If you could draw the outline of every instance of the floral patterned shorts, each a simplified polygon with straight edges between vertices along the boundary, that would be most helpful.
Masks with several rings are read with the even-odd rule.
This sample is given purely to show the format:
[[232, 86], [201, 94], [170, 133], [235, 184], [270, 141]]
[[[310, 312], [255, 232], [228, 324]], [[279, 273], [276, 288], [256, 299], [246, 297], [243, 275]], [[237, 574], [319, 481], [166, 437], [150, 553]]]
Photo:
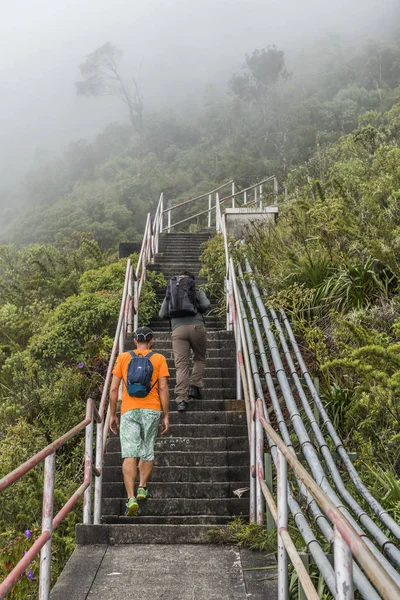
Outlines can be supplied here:
[[120, 430], [120, 435], [122, 458], [129, 458], [136, 457], [146, 461], [154, 461], [154, 452], [155, 442], [157, 437], [160, 419], [160, 411], [151, 409], [133, 409], [126, 412], [121, 415]]

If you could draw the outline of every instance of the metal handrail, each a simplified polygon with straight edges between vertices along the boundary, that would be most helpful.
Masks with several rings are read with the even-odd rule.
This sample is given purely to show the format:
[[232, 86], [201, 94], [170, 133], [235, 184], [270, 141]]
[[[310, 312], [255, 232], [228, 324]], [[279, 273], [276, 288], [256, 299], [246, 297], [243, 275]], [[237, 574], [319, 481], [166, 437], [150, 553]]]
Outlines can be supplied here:
[[[260, 422], [255, 419], [256, 411], [255, 392], [249, 355], [242, 312], [238, 307], [241, 302], [232, 257], [229, 261], [229, 295], [230, 309], [233, 319], [236, 348], [243, 348], [244, 358], [239, 350], [238, 356], [245, 392], [245, 404], [248, 423], [250, 452], [250, 519], [262, 523], [263, 515], [262, 503], [256, 501], [256, 484], [262, 491], [265, 486], [262, 463], [263, 441], [260, 431]], [[289, 554], [302, 586], [310, 600], [315, 600], [319, 597], [288, 532], [285, 530], [282, 534], [283, 543]], [[270, 506], [273, 513], [277, 517], [277, 509], [273, 500]], [[226, 237], [226, 231], [224, 227], [221, 233]]]
[[[245, 405], [249, 436], [250, 462], [250, 520], [263, 524], [263, 505], [261, 499], [261, 493], [265, 485], [263, 469], [263, 440], [261, 424], [255, 417], [256, 413], [256, 398], [250, 354], [246, 338], [250, 331], [246, 329], [243, 305], [238, 287], [233, 259], [229, 256], [229, 250], [225, 217], [221, 214], [219, 198], [217, 194], [216, 203], [216, 230], [223, 236], [226, 258], [228, 263], [227, 268], [226, 284], [228, 300], [227, 304], [229, 313], [228, 320], [232, 322], [236, 345], [238, 371], [241, 377], [245, 399]], [[289, 534], [286, 530], [282, 535], [284, 546], [287, 550], [304, 590], [310, 600], [318, 600], [318, 595]], [[271, 508], [277, 517], [276, 505], [272, 503]], [[238, 386], [237, 395], [240, 399], [240, 386]]]
[[[361, 565], [376, 588], [385, 600], [393, 600], [400, 597], [400, 589], [372, 553], [363, 539], [343, 514], [310, 475], [271, 426], [264, 418], [263, 402], [257, 398], [257, 415], [268, 436], [272, 439], [287, 462], [308, 490], [324, 511], [330, 521], [334, 524], [336, 533], [338, 531], [356, 559]], [[284, 496], [281, 500], [285, 501]]]
[[[370, 599], [379, 597], [359, 569], [355, 563], [354, 566], [354, 573], [356, 580], [357, 587], [363, 590], [362, 594], [364, 598]], [[314, 501], [310, 502], [307, 499], [307, 504], [314, 516], [314, 518], [319, 527], [323, 526], [323, 534], [328, 540], [333, 541], [333, 532], [329, 528], [325, 527], [323, 516]], [[284, 435], [286, 434], [286, 445], [290, 444], [292, 447], [292, 443], [286, 429], [285, 422], [281, 413], [280, 412], [279, 401], [275, 397], [275, 402], [269, 386], [270, 396], [277, 414], [278, 424]], [[378, 551], [374, 548], [376, 554], [375, 559], [383, 564], [385, 572], [395, 580], [398, 576], [396, 572], [386, 560], [380, 555]], [[262, 389], [258, 372], [257, 360], [255, 360], [255, 354], [253, 354], [254, 364], [254, 376], [257, 380], [257, 394], [262, 398], [264, 393]], [[288, 500], [291, 511], [297, 523], [298, 513], [298, 507], [296, 508], [295, 503], [288, 492]], [[311, 546], [298, 524], [299, 529], [308, 546], [311, 553], [319, 566], [318, 562], [314, 556], [317, 545]], [[252, 317], [254, 332], [258, 335], [257, 329], [258, 325], [257, 318], [253, 312]], [[270, 439], [268, 439], [271, 447], [271, 452], [275, 460], [276, 458], [276, 450]], [[335, 593], [326, 577], [326, 569], [320, 573], [322, 573], [332, 592]], [[261, 357], [265, 356], [265, 350], [263, 350], [263, 343], [261, 339], [260, 349]], [[263, 363], [263, 371], [270, 377], [268, 366]], [[281, 369], [281, 365], [275, 364], [275, 373], [278, 374]], [[246, 295], [246, 287], [243, 279], [241, 277], [241, 282]], [[251, 339], [251, 333], [248, 327], [249, 336], [248, 341], [250, 345], [252, 344]], [[270, 345], [270, 353], [277, 347], [274, 345]], [[268, 414], [264, 406], [264, 417], [267, 418]], [[266, 322], [265, 327], [266, 331], [271, 329]], [[366, 540], [366, 544], [370, 544], [370, 540]], [[247, 318], [244, 311], [243, 319]], [[278, 406], [274, 405], [276, 400]], [[249, 305], [251, 311], [251, 302]], [[250, 351], [254, 353], [254, 349]]]
[[[102, 420], [97, 424], [96, 435], [96, 468], [100, 473], [95, 482], [95, 490], [93, 520], [94, 524], [101, 524], [101, 516], [102, 482], [104, 453], [105, 449], [105, 441], [107, 437], [110, 418], [110, 406], [108, 405], [105, 417], [104, 416], [108, 395], [108, 390], [111, 382], [112, 372], [118, 351], [122, 352], [124, 349], [126, 333], [131, 325], [132, 321], [132, 314], [135, 310], [132, 306], [132, 279], [137, 284], [136, 274], [134, 274], [130, 260], [128, 260], [127, 265], [118, 321], [116, 329], [105, 380], [102, 392], [99, 408], [99, 414]], [[127, 303], [129, 303], [130, 307], [126, 311]]]
[[[40, 462], [45, 461], [45, 482], [43, 508], [42, 534], [0, 587], [0, 594], [6, 581], [11, 588], [36, 555], [41, 551], [40, 600], [48, 600], [50, 577], [49, 570], [52, 532], [84, 493], [84, 523], [91, 523], [91, 477], [96, 474], [94, 523], [100, 523], [102, 471], [110, 415], [109, 406], [104, 418], [113, 365], [118, 351], [124, 351], [127, 334], [137, 327], [141, 292], [146, 276], [147, 266], [156, 259], [160, 234], [174, 226], [169, 222], [172, 209], [209, 196], [209, 208], [198, 214], [211, 214], [215, 209], [215, 230], [223, 236], [226, 265], [225, 285], [227, 304], [227, 330], [233, 329], [236, 346], [237, 376], [237, 398], [244, 398], [250, 450], [250, 520], [263, 524], [265, 501], [278, 528], [278, 578], [279, 600], [288, 598], [287, 556], [291, 560], [305, 595], [309, 599], [315, 600], [319, 597], [287, 530], [288, 508], [321, 574], [335, 598], [352, 599], [353, 580], [363, 599], [378, 600], [378, 591], [384, 599], [400, 598], [398, 575], [390, 563], [373, 544], [339, 500], [328, 481], [307, 433], [293, 398], [267, 314], [256, 285], [251, 276], [250, 286], [261, 317], [262, 331], [240, 265], [236, 267], [230, 254], [225, 214], [221, 209], [221, 204], [242, 195], [246, 205], [255, 204], [261, 197], [263, 183], [273, 180], [275, 199], [277, 194], [277, 178], [271, 177], [220, 200], [218, 192], [225, 184], [206, 194], [164, 210], [164, 195], [160, 195], [154, 218], [148, 213], [141, 248], [135, 272], [128, 260], [118, 322], [99, 408], [89, 399], [85, 419], [69, 432], [51, 444], [0, 481], [0, 492], [11, 485]], [[333, 481], [343, 498], [394, 563], [398, 561], [398, 550], [345, 489], [340, 491], [342, 480], [306, 398], [276, 313], [270, 308], [290, 373]], [[84, 481], [56, 516], [52, 515], [56, 449], [86, 426]], [[264, 345], [264, 335], [267, 340], [276, 375], [302, 447], [318, 485], [297, 459], [275, 388]], [[286, 315], [281, 311], [285, 327], [304, 378], [338, 452], [351, 461], [326, 414], [301, 355]], [[327, 541], [334, 545], [335, 565], [333, 569], [288, 483], [287, 463], [291, 469], [311, 515]], [[354, 468], [345, 464], [358, 490], [381, 520], [394, 535], [398, 534], [398, 525], [366, 489]], [[264, 437], [265, 433], [277, 471], [277, 504], [264, 479]], [[281, 436], [270, 425], [258, 364], [260, 359]], [[97, 421], [96, 466], [92, 466], [93, 423]], [[168, 226], [164, 229], [163, 216], [167, 212], [169, 216]], [[253, 332], [257, 340], [259, 352], [255, 349], [252, 339]], [[248, 202], [247, 193], [253, 190], [255, 198]], [[213, 206], [211, 194], [216, 194]], [[197, 218], [193, 215], [183, 221]]]
[[263, 191], [262, 185], [270, 181], [274, 181], [274, 192], [275, 204], [277, 204], [278, 190], [278, 185], [276, 176], [270, 176], [253, 185], [233, 193], [221, 199], [220, 204], [224, 203], [228, 200], [232, 199], [234, 208], [234, 202], [237, 197], [243, 195], [243, 201], [244, 205], [250, 204], [247, 200], [247, 192], [254, 190], [256, 196], [254, 201], [257, 201], [257, 189], [259, 190], [260, 196], [258, 199], [259, 201]]
[[[302, 357], [289, 322], [284, 311], [281, 308], [280, 312], [286, 329], [302, 375], [306, 382], [316, 406], [330, 437], [334, 443], [336, 451], [338, 452], [356, 488], [360, 494], [367, 502], [371, 508], [396, 538], [400, 540], [400, 526], [373, 496], [366, 487], [362, 481], [350, 459], [345, 449], [342, 441], [338, 435], [323, 405]], [[306, 399], [308, 406], [309, 406], [308, 400]]]
[[[287, 513], [283, 507], [283, 514], [279, 519], [279, 504], [285, 496], [296, 524], [331, 592], [337, 597], [337, 587], [342, 580], [351, 590], [353, 581], [350, 571], [354, 570], [354, 580], [363, 597], [369, 600], [377, 600], [379, 596], [363, 572], [352, 559], [352, 554], [342, 530], [332, 521], [335, 526], [333, 530], [317, 503], [295, 471], [301, 494], [306, 500], [311, 513], [326, 539], [331, 543], [335, 542], [335, 572], [333, 569], [289, 488], [284, 491], [288, 475], [283, 471], [286, 461], [280, 455], [280, 450], [270, 435], [267, 437], [275, 463], [278, 468], [279, 493], [278, 509], [264, 481], [263, 468], [263, 424], [259, 417], [256, 400], [262, 396], [256, 354], [250, 343], [251, 339], [251, 331], [236, 277], [236, 272], [229, 250], [225, 215], [220, 208], [222, 203], [242, 195], [246, 204], [250, 205], [257, 201], [257, 192], [262, 193], [261, 184], [256, 184], [220, 200], [218, 191], [215, 192], [215, 204], [209, 203], [208, 210], [204, 210], [183, 220], [185, 222], [215, 210], [215, 228], [223, 237], [227, 269], [225, 281], [227, 300], [227, 329], [233, 329], [236, 343], [237, 359], [237, 398], [244, 396], [249, 437], [250, 461], [250, 520], [263, 523], [263, 504], [261, 499], [265, 498], [271, 512], [278, 522], [279, 534], [279, 550], [281, 557], [279, 570], [280, 598], [284, 598], [287, 590], [287, 570], [284, 565], [286, 552], [292, 560], [307, 598], [316, 598], [316, 592], [299, 556], [286, 530]], [[368, 575], [368, 565], [374, 569], [377, 565], [393, 587], [388, 589], [397, 591], [397, 586], [392, 576], [391, 565], [368, 540], [364, 540], [371, 559], [365, 569]], [[162, 215], [171, 212], [159, 203], [160, 211], [156, 214], [154, 226], [157, 231], [163, 232]], [[346, 514], [341, 516], [360, 539], [365, 535], [352, 520], [351, 514]], [[142, 256], [152, 259], [146, 250], [146, 240], [152, 226], [150, 221], [142, 246]], [[282, 416], [280, 423], [287, 441], [292, 445]], [[255, 199], [248, 202], [247, 193], [254, 189]], [[266, 422], [268, 414], [263, 401], [263, 417]], [[276, 178], [266, 178], [274, 181], [274, 191], [277, 195]], [[171, 224], [169, 219], [167, 230], [180, 223]], [[276, 396], [275, 410], [280, 405]], [[147, 265], [141, 263], [142, 273]], [[286, 445], [293, 456], [295, 451]], [[258, 330], [253, 319], [254, 331]], [[198, 198], [205, 198], [207, 193]]]
[[[101, 486], [102, 480], [104, 447], [102, 442], [104, 427], [104, 414], [113, 367], [118, 350], [123, 349], [126, 333], [132, 328], [132, 280], [135, 279], [130, 260], [128, 260], [125, 274], [124, 285], [121, 301], [119, 317], [99, 407], [97, 410], [92, 399], [88, 398], [85, 419], [65, 434], [50, 444], [0, 480], [0, 493], [12, 485], [41, 462], [45, 461], [43, 502], [42, 533], [29, 550], [0, 585], [0, 598], [4, 598], [7, 593], [18, 581], [34, 558], [41, 552], [39, 583], [39, 600], [48, 600], [50, 594], [52, 533], [70, 511], [80, 497], [84, 495], [83, 519], [85, 524], [91, 524], [91, 504], [92, 496], [91, 491], [92, 475], [96, 476], [95, 488], [94, 517], [94, 522], [99, 524], [101, 515]], [[85, 442], [84, 481], [57, 514], [53, 517], [54, 482], [55, 474], [55, 459], [56, 451], [86, 427]], [[97, 425], [96, 456], [96, 465], [93, 467], [93, 429], [95, 421]]]
[[214, 194], [228, 185], [234, 184], [234, 180], [230, 180], [225, 183], [212, 190], [201, 195], [171, 206], [164, 210], [163, 212], [166, 213], [170, 212], [185, 205], [192, 203], [196, 201], [207, 197], [211, 194]]
[[[194, 198], [185, 201], [165, 209], [162, 213], [167, 214], [168, 223], [166, 228], [169, 233], [172, 228], [204, 215], [208, 213], [208, 227], [211, 228], [211, 216], [216, 207], [216, 203], [212, 206], [212, 195], [216, 194], [217, 197], [219, 191], [228, 185], [232, 184], [232, 194], [218, 200], [220, 205], [224, 204], [227, 200], [232, 200], [232, 207], [235, 207], [236, 199], [243, 195], [243, 204], [247, 207], [259, 202], [261, 207], [263, 203], [262, 195], [263, 191], [263, 184], [273, 180], [274, 184], [274, 204], [277, 204], [278, 190], [277, 180], [275, 176], [270, 176], [251, 186], [235, 192], [235, 185], [233, 180], [227, 182], [209, 192]], [[202, 210], [194, 214], [184, 218], [174, 223], [171, 222], [171, 212], [176, 209], [198, 200], [203, 199], [208, 197], [208, 208]], [[247, 193], [252, 191], [254, 189], [254, 199], [247, 202]], [[257, 198], [257, 189], [260, 195]]]
[[[343, 504], [332, 487], [328, 480], [301, 418], [287, 379], [284, 370], [274, 334], [271, 330], [271, 325], [257, 287], [253, 279], [250, 283], [256, 303], [259, 309], [268, 345], [281, 390], [295, 431], [299, 440], [304, 456], [308, 463], [315, 478], [320, 482], [321, 487], [346, 516], [353, 526], [365, 539], [371, 550], [380, 561], [384, 564], [387, 571], [392, 572], [393, 577], [400, 579], [392, 566], [367, 537], [348, 510]], [[397, 564], [400, 552], [381, 530], [359, 506], [352, 496], [347, 492], [327, 447], [321, 443], [324, 447], [323, 455], [329, 470], [342, 496], [361, 522], [375, 538], [381, 547], [392, 559]], [[246, 263], [247, 269], [251, 274], [250, 264]]]
[[359, 522], [364, 526], [377, 541], [382, 551], [388, 555], [398, 567], [400, 565], [400, 553], [394, 544], [382, 531], [365, 511], [350, 494], [346, 488], [338, 469], [332, 456], [326, 441], [316, 420], [303, 389], [294, 364], [292, 359], [277, 316], [274, 310], [270, 309], [274, 324], [279, 336], [281, 344], [291, 376], [295, 384], [296, 389], [306, 413], [316, 440], [334, 483], [340, 495], [357, 517]]
[[[101, 419], [93, 401], [90, 397], [87, 402], [85, 419], [65, 434], [50, 444], [0, 480], [0, 492], [2, 492], [44, 461], [44, 472], [43, 507], [42, 518], [42, 532], [32, 546], [3, 581], [0, 585], [0, 596], [2, 600], [22, 576], [35, 557], [40, 553], [39, 600], [48, 600], [50, 592], [51, 568], [51, 555], [52, 535], [55, 529], [71, 510], [78, 499], [85, 493], [84, 512], [90, 511], [90, 494], [87, 498], [86, 491], [91, 489], [92, 472], [98, 477], [99, 471], [92, 466], [93, 450], [93, 428], [94, 422], [100, 423]], [[55, 465], [56, 451], [83, 429], [86, 429], [85, 442], [85, 452], [84, 479], [81, 485], [57, 514], [53, 516]]]

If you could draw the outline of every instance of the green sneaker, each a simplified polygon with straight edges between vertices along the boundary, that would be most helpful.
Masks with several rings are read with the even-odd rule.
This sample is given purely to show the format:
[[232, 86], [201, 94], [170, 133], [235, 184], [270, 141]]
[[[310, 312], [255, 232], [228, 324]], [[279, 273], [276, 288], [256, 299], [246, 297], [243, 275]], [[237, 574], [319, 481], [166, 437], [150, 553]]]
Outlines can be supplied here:
[[139, 506], [135, 497], [132, 497], [127, 500], [126, 505], [125, 512], [125, 516], [130, 516], [128, 517], [134, 516], [137, 514]]
[[150, 497], [148, 489], [143, 487], [139, 487], [137, 491], [137, 501], [139, 502], [147, 500], [148, 497]]

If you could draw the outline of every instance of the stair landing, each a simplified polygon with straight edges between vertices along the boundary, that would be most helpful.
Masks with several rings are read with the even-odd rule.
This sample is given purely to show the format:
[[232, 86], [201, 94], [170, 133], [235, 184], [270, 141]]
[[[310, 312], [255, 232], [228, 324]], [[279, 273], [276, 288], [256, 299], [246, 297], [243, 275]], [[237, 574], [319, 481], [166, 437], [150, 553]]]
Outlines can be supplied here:
[[146, 598], [157, 600], [246, 600], [250, 597], [254, 600], [275, 600], [277, 596], [277, 579], [265, 580], [265, 576], [270, 576], [270, 571], [250, 570], [274, 564], [273, 557], [232, 546], [204, 546], [182, 545], [170, 546], [146, 544], [133, 546], [104, 546], [78, 547], [71, 557], [51, 594], [51, 600], [109, 600], [114, 597], [120, 600], [142, 600]]

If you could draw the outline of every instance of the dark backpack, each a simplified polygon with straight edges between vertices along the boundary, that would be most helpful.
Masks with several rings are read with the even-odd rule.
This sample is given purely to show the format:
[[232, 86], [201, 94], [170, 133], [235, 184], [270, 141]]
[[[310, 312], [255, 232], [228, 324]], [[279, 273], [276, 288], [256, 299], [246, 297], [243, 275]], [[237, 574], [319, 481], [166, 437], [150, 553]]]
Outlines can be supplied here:
[[166, 297], [168, 308], [168, 313], [170, 318], [192, 316], [198, 312], [197, 307], [197, 300], [195, 282], [191, 277], [186, 277], [172, 276], [167, 284]]
[[137, 355], [131, 351], [130, 353], [132, 358], [128, 366], [126, 388], [130, 397], [143, 398], [147, 396], [156, 382], [151, 386], [151, 380], [153, 372], [153, 366], [149, 358], [155, 353], [151, 352], [145, 356], [141, 355]]

